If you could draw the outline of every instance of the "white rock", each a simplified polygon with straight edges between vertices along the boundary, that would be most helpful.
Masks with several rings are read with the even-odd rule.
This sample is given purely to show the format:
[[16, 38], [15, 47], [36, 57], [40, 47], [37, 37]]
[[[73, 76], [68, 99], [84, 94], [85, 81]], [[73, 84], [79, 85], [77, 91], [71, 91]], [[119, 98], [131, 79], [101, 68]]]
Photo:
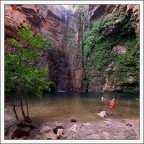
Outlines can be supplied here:
[[101, 117], [106, 117], [106, 111], [102, 111], [99, 113], [96, 114]]
[[61, 137], [63, 135], [63, 131], [65, 130], [61, 129], [58, 129], [57, 132], [57, 137]]
[[88, 123], [84, 123], [84, 124], [81, 125], [83, 126], [90, 126], [92, 124]]

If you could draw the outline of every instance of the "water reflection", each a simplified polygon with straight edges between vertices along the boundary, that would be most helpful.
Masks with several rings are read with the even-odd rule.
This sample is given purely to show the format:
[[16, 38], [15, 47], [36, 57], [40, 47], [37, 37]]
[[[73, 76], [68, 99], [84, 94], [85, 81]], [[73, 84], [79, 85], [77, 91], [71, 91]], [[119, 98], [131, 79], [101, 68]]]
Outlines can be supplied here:
[[[99, 110], [103, 110], [109, 112], [109, 103], [111, 99], [115, 98], [115, 106], [114, 113], [117, 114], [115, 118], [122, 118], [120, 117], [127, 118], [135, 118], [139, 117], [139, 101], [135, 100], [139, 98], [139, 95], [135, 94], [130, 94], [110, 93], [87, 93], [89, 94], [81, 93], [47, 93], [49, 94], [44, 94], [43, 99], [39, 99], [31, 95], [29, 96], [29, 100], [30, 114], [32, 119], [35, 120], [64, 120], [69, 121], [71, 117], [76, 117], [78, 121], [93, 121], [100, 120], [102, 119], [97, 116], [97, 112], [99, 112]], [[8, 110], [4, 113], [8, 114], [13, 115], [13, 112], [9, 110], [10, 108], [10, 103], [7, 99], [5, 107]], [[15, 103], [18, 105], [20, 104], [18, 97], [15, 97]], [[21, 115], [20, 107], [18, 106], [17, 106], [17, 110], [19, 115]], [[103, 97], [106, 99], [104, 103], [101, 102], [101, 97]]]

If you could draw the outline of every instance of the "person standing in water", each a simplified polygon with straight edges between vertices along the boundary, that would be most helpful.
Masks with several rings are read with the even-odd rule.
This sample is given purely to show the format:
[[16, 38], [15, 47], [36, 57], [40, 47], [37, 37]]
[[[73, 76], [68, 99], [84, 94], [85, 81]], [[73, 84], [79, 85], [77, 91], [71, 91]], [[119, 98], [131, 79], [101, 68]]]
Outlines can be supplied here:
[[105, 100], [104, 97], [101, 97], [101, 101], [102, 103], [99, 109], [101, 111], [103, 111], [105, 108], [106, 103], [105, 102], [106, 98]]
[[104, 99], [104, 97], [101, 97], [101, 101], [103, 102], [107, 99]]
[[115, 106], [115, 99], [112, 99], [112, 101], [110, 101], [110, 114], [114, 113], [113, 112], [113, 110]]

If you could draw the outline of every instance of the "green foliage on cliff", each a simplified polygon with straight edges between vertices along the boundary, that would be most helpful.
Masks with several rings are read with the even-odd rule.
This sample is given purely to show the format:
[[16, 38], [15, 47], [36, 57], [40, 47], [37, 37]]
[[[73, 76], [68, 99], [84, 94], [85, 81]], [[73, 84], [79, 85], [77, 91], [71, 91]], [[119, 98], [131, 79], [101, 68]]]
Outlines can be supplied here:
[[139, 43], [137, 39], [132, 39], [130, 38], [125, 41], [126, 48], [127, 46], [126, 53], [117, 55], [117, 56], [114, 61], [116, 63], [114, 63], [116, 67], [115, 72], [114, 70], [114, 75], [117, 77], [121, 78], [128, 77], [132, 77], [133, 79], [133, 83], [137, 84], [138, 86], [139, 82]]
[[[136, 86], [140, 85], [139, 84], [139, 42], [137, 38], [133, 26], [132, 28], [133, 17], [130, 11], [128, 12], [119, 11], [119, 12], [113, 14], [105, 18], [103, 18], [99, 20], [92, 21], [91, 26], [91, 27], [85, 30], [84, 35], [84, 53], [85, 65], [85, 69], [90, 68], [100, 71], [106, 71], [107, 74], [113, 76], [115, 79], [115, 85], [120, 85], [119, 82], [119, 78], [123, 79], [127, 78], [131, 78], [131, 85], [132, 83]], [[119, 44], [123, 46], [127, 48], [125, 53], [120, 53], [115, 50], [114, 51], [114, 46], [119, 45]], [[129, 91], [131, 90], [127, 90], [127, 86], [123, 86], [123, 87], [125, 91]]]
[[17, 51], [16, 53], [8, 53], [5, 57], [5, 88], [6, 92], [13, 90], [16, 91], [23, 91], [21, 92], [27, 91], [31, 91], [36, 94], [36, 96], [42, 97], [41, 96], [41, 94], [43, 90], [50, 90], [49, 84], [54, 84], [50, 81], [47, 81], [46, 78], [48, 76], [48, 72], [46, 69], [42, 68], [37, 68], [33, 67], [33, 64], [38, 61], [39, 57], [39, 48], [40, 50], [43, 46], [51, 44], [50, 43], [50, 41], [44, 38], [39, 34], [38, 34], [34, 37], [31, 31], [30, 32], [30, 27], [27, 25], [25, 25], [23, 29], [18, 30], [18, 34], [22, 39], [24, 42], [17, 41], [16, 39], [12, 38], [6, 40], [6, 43], [13, 47], [14, 47], [18, 50]]
[[[92, 44], [95, 45], [97, 44], [98, 45], [102, 43], [101, 41], [103, 41], [103, 42], [109, 38], [110, 37], [106, 35], [109, 34], [111, 34], [113, 29], [119, 28], [119, 35], [120, 35], [118, 39], [120, 39], [120, 36], [124, 35], [126, 33], [131, 30], [131, 28], [130, 24], [132, 20], [132, 19], [127, 12], [123, 12], [121, 11], [114, 13], [114, 14], [102, 19], [98, 20], [92, 21], [91, 26], [91, 28], [87, 29], [84, 34], [84, 49], [85, 55], [87, 55]], [[113, 40], [114, 39], [110, 40], [110, 45], [112, 40], [113, 42]], [[115, 40], [117, 41], [116, 37]]]
[[73, 9], [78, 11], [83, 9], [83, 5], [79, 4], [74, 5], [72, 7]]

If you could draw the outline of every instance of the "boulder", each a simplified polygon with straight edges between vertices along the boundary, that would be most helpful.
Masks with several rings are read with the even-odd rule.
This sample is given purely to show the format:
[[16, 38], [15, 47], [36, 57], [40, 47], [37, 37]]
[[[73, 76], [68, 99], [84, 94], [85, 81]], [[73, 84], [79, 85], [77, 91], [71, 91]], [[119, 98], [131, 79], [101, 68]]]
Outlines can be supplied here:
[[56, 140], [57, 138], [56, 134], [54, 133], [52, 129], [47, 130], [49, 129], [45, 130], [47, 131], [44, 130], [37, 135], [37, 139], [43, 139], [47, 140], [48, 139], [52, 140]]
[[51, 129], [50, 131], [45, 133], [42, 135], [43, 139], [46, 139], [44, 140], [48, 139], [52, 140], [56, 140], [57, 138], [56, 133], [55, 135]]
[[20, 138], [28, 135], [30, 131], [30, 128], [28, 127], [19, 127], [15, 125], [10, 128], [9, 138], [11, 138], [12, 139], [18, 137], [16, 138]]
[[57, 126], [57, 127], [53, 129], [53, 131], [56, 135], [58, 130], [59, 129], [63, 129], [61, 130], [65, 129], [61, 126]]
[[59, 139], [63, 137], [63, 131], [65, 130], [61, 129], [58, 129], [57, 132], [57, 138]]
[[97, 113], [97, 115], [103, 118], [106, 117], [106, 111], [102, 111], [99, 113]]
[[44, 133], [52, 130], [49, 126], [45, 125], [40, 129], [40, 134], [43, 134]]
[[[57, 139], [57, 134], [56, 136], [57, 131], [56, 129], [56, 133], [54, 133], [54, 129], [53, 129], [47, 125], [43, 125], [39, 131], [39, 134], [37, 135], [37, 139], [43, 139], [48, 140], [46, 139], [55, 140]], [[56, 126], [56, 128], [57, 128], [57, 127]]]
[[71, 118], [71, 122], [76, 122], [77, 121], [76, 118]]

